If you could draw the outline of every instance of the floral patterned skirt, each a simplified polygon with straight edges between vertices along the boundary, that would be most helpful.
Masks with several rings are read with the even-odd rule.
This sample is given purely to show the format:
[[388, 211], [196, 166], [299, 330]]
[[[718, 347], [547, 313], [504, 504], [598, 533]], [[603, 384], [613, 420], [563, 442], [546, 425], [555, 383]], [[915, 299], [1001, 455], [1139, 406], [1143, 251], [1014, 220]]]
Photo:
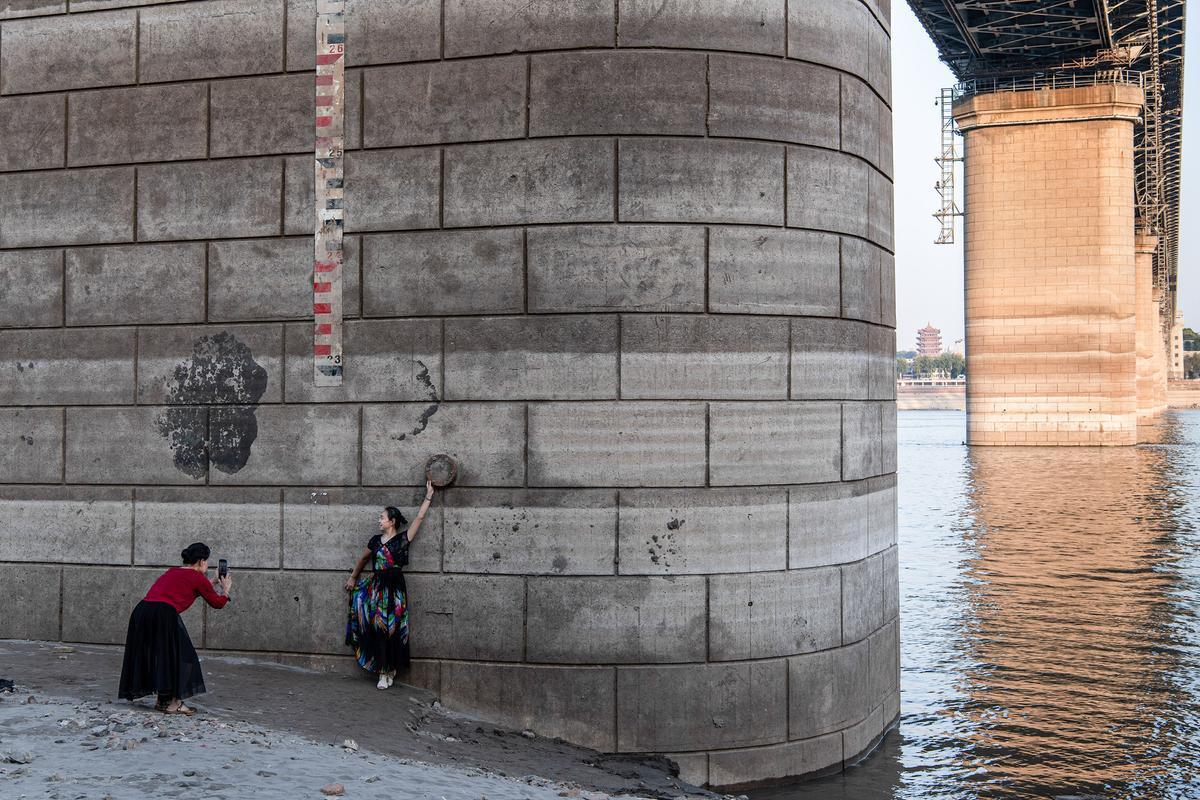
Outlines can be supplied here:
[[401, 569], [388, 569], [383, 571], [366, 573], [359, 580], [350, 596], [345, 643], [354, 649], [356, 659], [362, 668], [373, 673], [403, 670], [409, 666], [409, 618], [406, 587]]

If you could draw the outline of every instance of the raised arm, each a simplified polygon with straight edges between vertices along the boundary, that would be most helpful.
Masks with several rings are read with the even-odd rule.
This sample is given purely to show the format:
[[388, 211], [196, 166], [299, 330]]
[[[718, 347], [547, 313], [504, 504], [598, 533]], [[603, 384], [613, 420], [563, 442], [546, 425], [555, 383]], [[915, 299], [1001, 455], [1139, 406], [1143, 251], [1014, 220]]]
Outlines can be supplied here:
[[371, 551], [366, 548], [356, 562], [345, 585], [346, 591], [352, 591], [356, 584], [359, 576], [365, 567], [371, 556]]
[[222, 586], [226, 594], [222, 595], [217, 593], [207, 577], [196, 571], [195, 588], [208, 605], [215, 609], [223, 608], [229, 601], [229, 588], [232, 580], [227, 576], [223, 579], [219, 579], [216, 583]]
[[406, 534], [407, 539], [410, 543], [416, 536], [433, 498], [434, 489], [431, 481], [427, 479], [425, 499], [412, 522], [411, 522]]

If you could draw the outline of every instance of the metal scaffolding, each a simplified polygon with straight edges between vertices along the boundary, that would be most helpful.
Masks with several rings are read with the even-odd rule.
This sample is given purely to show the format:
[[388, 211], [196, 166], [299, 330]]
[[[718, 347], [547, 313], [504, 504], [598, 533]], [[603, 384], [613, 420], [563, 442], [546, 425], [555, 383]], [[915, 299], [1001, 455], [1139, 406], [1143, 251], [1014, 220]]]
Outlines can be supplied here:
[[953, 104], [958, 93], [955, 88], [942, 88], [939, 101], [941, 117], [941, 145], [939, 154], [935, 161], [939, 165], [940, 177], [935, 187], [940, 196], [940, 209], [932, 215], [938, 219], [940, 227], [938, 236], [934, 243], [947, 244], [955, 242], [955, 222], [962, 214], [956, 201], [955, 178], [956, 164], [962, 160], [958, 153], [956, 124], [953, 115]]

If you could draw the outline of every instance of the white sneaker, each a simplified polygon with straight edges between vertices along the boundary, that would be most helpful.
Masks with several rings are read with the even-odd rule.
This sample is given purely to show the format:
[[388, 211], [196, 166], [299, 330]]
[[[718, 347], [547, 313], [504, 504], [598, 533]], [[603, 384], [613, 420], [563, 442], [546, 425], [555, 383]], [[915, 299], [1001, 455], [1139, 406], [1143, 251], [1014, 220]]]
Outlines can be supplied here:
[[379, 679], [377, 683], [377, 689], [386, 690], [391, 684], [390, 680], [387, 677], [386, 673], [381, 673]]
[[386, 677], [387, 687], [390, 688], [394, 681], [395, 672], [387, 672]]

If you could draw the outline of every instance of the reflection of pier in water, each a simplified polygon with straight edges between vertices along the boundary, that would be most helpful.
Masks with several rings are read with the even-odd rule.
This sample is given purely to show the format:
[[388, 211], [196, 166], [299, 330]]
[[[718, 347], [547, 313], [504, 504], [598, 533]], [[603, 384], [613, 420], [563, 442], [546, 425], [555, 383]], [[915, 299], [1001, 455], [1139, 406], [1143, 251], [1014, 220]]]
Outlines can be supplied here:
[[[1121, 791], [1149, 797], [1172, 771], [1195, 768], [1175, 758], [1180, 708], [1170, 706], [1170, 684], [1183, 678], [1176, 642], [1180, 622], [1175, 563], [1180, 555], [1172, 532], [1188, 525], [1179, 515], [1184, 477], [1177, 462], [1185, 457], [1178, 448], [1145, 446], [1136, 448], [972, 448], [967, 455], [971, 558], [966, 566], [969, 606], [963, 638], [972, 665], [965, 677], [965, 749], [979, 781], [1009, 787], [1018, 795]], [[1173, 438], [1172, 419], [1159, 429], [1162, 442]]]
[[1200, 413], [1167, 414], [1157, 444], [1133, 448], [963, 447], [964, 415], [947, 411], [899, 414], [902, 683], [902, 723], [870, 760], [843, 774], [784, 789], [754, 793], [755, 800], [970, 800], [1041, 797], [1200, 798], [1200, 617], [1195, 612], [1200, 589]]

